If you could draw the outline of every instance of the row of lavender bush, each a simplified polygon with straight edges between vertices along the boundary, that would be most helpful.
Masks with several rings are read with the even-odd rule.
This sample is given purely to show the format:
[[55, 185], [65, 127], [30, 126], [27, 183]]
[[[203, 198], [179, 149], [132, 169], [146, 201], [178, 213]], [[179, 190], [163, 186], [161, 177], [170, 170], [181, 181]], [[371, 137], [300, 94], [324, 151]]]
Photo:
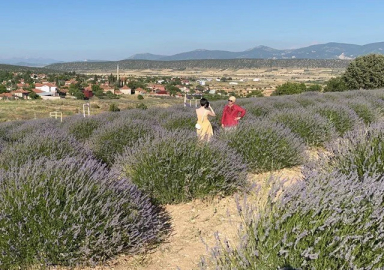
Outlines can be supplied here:
[[216, 269], [350, 269], [383, 269], [384, 261], [382, 250], [384, 243], [384, 229], [382, 223], [384, 212], [383, 202], [384, 180], [383, 175], [376, 175], [359, 177], [356, 173], [344, 174], [337, 171], [333, 171], [326, 174], [320, 173], [313, 173], [293, 185], [278, 196], [276, 192], [272, 192], [266, 207], [262, 212], [251, 205], [239, 206], [239, 211], [244, 221], [239, 232], [241, 240], [237, 246], [232, 246], [224, 239], [218, 238], [218, 245], [212, 249], [212, 261], [202, 263], [202, 269], [207, 269], [213, 263]]
[[[294, 166], [303, 163], [305, 146], [323, 146], [357, 126], [372, 122], [380, 118], [380, 108], [384, 95], [378, 92], [362, 93], [358, 91], [342, 97], [337, 95], [305, 95], [286, 98], [245, 99], [242, 105], [247, 108], [248, 114], [237, 130], [232, 133], [219, 132], [222, 101], [214, 104], [219, 116], [211, 121], [216, 132], [215, 139], [208, 144], [197, 142], [194, 126], [196, 117], [193, 109], [175, 107], [164, 109], [133, 110], [102, 114], [87, 118], [77, 116], [64, 119], [63, 123], [50, 119], [4, 123], [0, 125], [0, 167], [1, 171], [0, 202], [0, 228], [4, 234], [0, 238], [0, 248], [11, 251], [0, 254], [0, 264], [4, 269], [40, 263], [44, 265], [92, 263], [104, 260], [122, 250], [137, 250], [147, 243], [160, 240], [168, 228], [166, 214], [160, 211], [158, 204], [183, 202], [195, 198], [221, 194], [229, 194], [245, 186], [246, 171], [259, 172]], [[109, 214], [105, 213], [104, 204], [116, 209]], [[31, 205], [36, 205], [32, 212]]]
[[[288, 185], [278, 184], [282, 179], [269, 180], [276, 185], [271, 190], [265, 208], [261, 209], [247, 203], [238, 206], [239, 214], [244, 222], [239, 228], [240, 242], [236, 245], [232, 245], [227, 241], [217, 236], [217, 244], [212, 250], [211, 261], [201, 261], [201, 269], [213, 268], [219, 269], [384, 269], [384, 259], [382, 251], [384, 243], [384, 229], [382, 222], [384, 211], [383, 191], [384, 187], [383, 163], [384, 159], [384, 127], [381, 121], [382, 91], [368, 93], [357, 91], [341, 95], [319, 96], [315, 98], [324, 105], [312, 104], [310, 100], [304, 100], [306, 105], [335, 123], [335, 128], [342, 136], [324, 144], [326, 150], [316, 160], [305, 164], [304, 179]], [[353, 119], [351, 127], [347, 128], [343, 123]], [[363, 110], [356, 109], [356, 103]], [[298, 96], [295, 101], [303, 97]]]

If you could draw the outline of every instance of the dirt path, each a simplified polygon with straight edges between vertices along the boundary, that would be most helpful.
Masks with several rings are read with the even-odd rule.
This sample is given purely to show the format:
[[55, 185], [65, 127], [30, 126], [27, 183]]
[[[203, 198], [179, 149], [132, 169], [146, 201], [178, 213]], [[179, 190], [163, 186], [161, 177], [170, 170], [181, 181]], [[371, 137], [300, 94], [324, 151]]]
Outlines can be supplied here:
[[[237, 194], [232, 196], [205, 201], [197, 200], [189, 203], [174, 205], [167, 205], [166, 209], [170, 215], [173, 228], [173, 232], [166, 242], [161, 244], [149, 253], [141, 255], [120, 255], [102, 266], [84, 269], [145, 270], [174, 270], [179, 269], [183, 270], [198, 269], [198, 264], [200, 257], [209, 255], [207, 245], [211, 247], [215, 245], [215, 239], [214, 235], [217, 231], [221, 237], [225, 237], [231, 242], [236, 241], [237, 234], [237, 230], [240, 220], [237, 214], [236, 199], [241, 194]], [[290, 180], [288, 183], [301, 177], [301, 168], [295, 168], [293, 169], [285, 169], [277, 172], [254, 175], [249, 175], [249, 181], [263, 185], [270, 176], [279, 177]], [[260, 199], [261, 193], [257, 198], [250, 193], [249, 200], [256, 200]]]

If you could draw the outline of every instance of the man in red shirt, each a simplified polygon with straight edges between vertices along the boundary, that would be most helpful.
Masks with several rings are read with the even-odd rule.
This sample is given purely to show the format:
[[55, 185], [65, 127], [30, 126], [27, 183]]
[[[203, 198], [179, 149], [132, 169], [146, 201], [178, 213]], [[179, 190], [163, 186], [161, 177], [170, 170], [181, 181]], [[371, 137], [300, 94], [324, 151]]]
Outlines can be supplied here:
[[242, 118], [246, 114], [246, 110], [235, 103], [237, 99], [233, 96], [232, 96], [228, 98], [228, 103], [224, 108], [221, 121], [222, 125], [223, 128], [228, 129], [234, 128], [238, 125], [238, 120]]

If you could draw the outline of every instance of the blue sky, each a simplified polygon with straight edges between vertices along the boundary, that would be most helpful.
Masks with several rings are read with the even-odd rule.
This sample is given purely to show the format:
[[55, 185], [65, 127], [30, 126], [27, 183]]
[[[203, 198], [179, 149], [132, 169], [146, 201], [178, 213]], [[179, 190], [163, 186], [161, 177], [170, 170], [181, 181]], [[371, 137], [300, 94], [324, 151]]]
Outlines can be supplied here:
[[67, 61], [90, 59], [107, 60], [121, 60], [137, 53], [148, 53], [168, 55], [199, 49], [215, 49], [233, 51], [242, 51], [260, 45], [264, 45], [279, 49], [296, 48], [322, 43], [333, 42], [364, 44], [384, 41], [384, 20], [382, 14], [384, 10], [384, 0], [367, 0], [363, 1], [349, 0], [320, 0], [316, 1], [308, 0], [275, 0], [263, 1], [239, 0], [235, 1], [219, 0], [112, 0], [106, 1], [92, 0], [14, 0], [2, 2], [0, 13], [0, 58], [25, 57], [35, 58], [39, 57]]

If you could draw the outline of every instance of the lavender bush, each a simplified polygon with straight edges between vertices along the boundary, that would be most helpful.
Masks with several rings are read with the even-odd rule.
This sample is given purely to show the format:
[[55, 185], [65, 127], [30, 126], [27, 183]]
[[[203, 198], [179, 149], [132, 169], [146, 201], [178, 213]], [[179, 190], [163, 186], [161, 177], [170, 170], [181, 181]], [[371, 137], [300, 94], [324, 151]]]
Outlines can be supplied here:
[[63, 159], [61, 158], [79, 156], [86, 157], [91, 156], [91, 152], [87, 150], [73, 137], [58, 129], [50, 129], [46, 129], [38, 130], [26, 136], [23, 140], [12, 143], [8, 143], [2, 150], [0, 157], [0, 168], [7, 169], [11, 168], [13, 166], [19, 166], [26, 163], [30, 160], [35, 160], [44, 157], [54, 160]]
[[18, 127], [22, 125], [26, 121], [10, 121], [8, 122], [0, 123], [0, 138], [4, 141], [11, 141], [10, 134], [10, 133], [13, 129]]
[[63, 127], [68, 133], [72, 135], [77, 139], [83, 141], [89, 138], [92, 134], [94, 130], [95, 130], [106, 123], [99, 118], [93, 117], [88, 117], [84, 118], [83, 116], [75, 116], [71, 117], [68, 117], [64, 122], [64, 127]]
[[273, 121], [280, 123], [284, 125], [290, 129], [304, 139], [307, 144], [311, 146], [321, 146], [325, 143], [331, 141], [331, 139], [335, 137], [336, 133], [334, 127], [324, 118], [318, 114], [314, 113], [307, 109], [300, 108], [298, 109], [289, 109], [277, 111], [271, 114], [269, 118]]
[[262, 99], [264, 100], [255, 100], [255, 102], [246, 104], [244, 107], [246, 110], [248, 115], [247, 116], [248, 118], [249, 114], [250, 114], [254, 116], [263, 118], [270, 114], [274, 109], [271, 104], [266, 101], [266, 99]]
[[113, 170], [117, 172], [124, 177], [130, 178], [139, 188], [151, 196], [158, 203], [176, 203], [218, 194], [228, 194], [236, 190], [244, 185], [246, 174], [246, 167], [243, 163], [241, 157], [235, 153], [224, 144], [217, 141], [211, 141], [210, 143], [198, 142], [196, 133], [183, 130], [179, 130], [171, 132], [163, 131], [154, 139], [127, 148], [122, 155], [117, 158]]
[[362, 127], [348, 133], [342, 138], [328, 145], [327, 150], [332, 154], [328, 164], [346, 174], [352, 172], [356, 172], [359, 177], [362, 177], [366, 174], [372, 175], [375, 174], [384, 174], [384, 169], [383, 165], [384, 157], [384, 123], [373, 124], [365, 128]]
[[372, 107], [371, 103], [370, 103], [365, 99], [353, 99], [355, 100], [347, 101], [347, 106], [348, 106], [355, 111], [358, 116], [363, 120], [365, 124], [369, 124], [375, 122], [379, 117], [379, 111], [376, 109]]
[[297, 165], [302, 164], [303, 160], [303, 155], [305, 147], [302, 139], [280, 124], [272, 123], [267, 120], [254, 120], [243, 122], [236, 130], [221, 133], [221, 139], [225, 141], [227, 144], [241, 155], [248, 166], [249, 171], [256, 173], [267, 171], [280, 169]]
[[288, 109], [293, 109], [300, 108], [300, 104], [299, 103], [295, 101], [293, 97], [286, 97], [283, 99], [280, 97], [270, 97], [270, 99], [269, 101], [271, 105], [275, 110]]
[[101, 127], [94, 132], [87, 142], [87, 146], [91, 149], [95, 156], [100, 160], [111, 166], [115, 159], [115, 155], [122, 153], [125, 146], [132, 146], [141, 139], [154, 133], [154, 127], [150, 124], [141, 121], [128, 119], [121, 117], [114, 121]]
[[[280, 196], [276, 196], [278, 189], [273, 189], [266, 207], [263, 211], [254, 208], [250, 205], [238, 206], [239, 212], [244, 221], [239, 230], [240, 242], [237, 247], [231, 245], [223, 239], [218, 238], [218, 245], [212, 249], [213, 261], [217, 269], [255, 269], [259, 270], [280, 269], [382, 269], [384, 265], [384, 259], [382, 251], [384, 240], [384, 230], [382, 223], [384, 212], [383, 202], [384, 182], [383, 176], [365, 176], [361, 178], [354, 174], [347, 175], [334, 172], [328, 175], [320, 174], [308, 175], [305, 179], [294, 184]], [[208, 265], [203, 263], [203, 269]]]
[[28, 137], [32, 134], [36, 132], [40, 132], [40, 133], [46, 130], [50, 130], [61, 127], [60, 126], [60, 122], [58, 120], [50, 118], [44, 118], [46, 119], [41, 119], [26, 121], [20, 125], [11, 129], [8, 133], [8, 137], [10, 141], [18, 141], [22, 140], [26, 137]]
[[47, 159], [41, 159], [34, 162], [30, 162], [19, 168], [15, 167], [9, 171], [0, 171], [0, 251], [0, 269], [23, 269], [34, 266], [40, 268], [48, 267], [52, 265], [66, 265], [73, 266], [83, 264], [97, 264], [122, 251], [135, 252], [151, 243], [159, 241], [167, 230], [168, 220], [164, 213], [150, 203], [148, 198], [141, 193], [135, 186], [125, 179], [116, 180], [102, 165], [91, 159], [68, 158], [57, 161], [51, 161]]
[[168, 114], [164, 117], [160, 119], [157, 120], [159, 120], [159, 124], [164, 128], [168, 130], [185, 129], [192, 131], [196, 130], [195, 129], [195, 124], [197, 121], [197, 117], [195, 111], [190, 109], [186, 110], [182, 110], [177, 108], [169, 108], [165, 110]]
[[330, 123], [334, 126], [339, 136], [343, 136], [345, 132], [352, 130], [358, 126], [362, 124], [357, 114], [352, 110], [346, 106], [338, 105], [330, 103], [324, 103], [313, 107], [312, 108], [315, 112], [328, 119]]

